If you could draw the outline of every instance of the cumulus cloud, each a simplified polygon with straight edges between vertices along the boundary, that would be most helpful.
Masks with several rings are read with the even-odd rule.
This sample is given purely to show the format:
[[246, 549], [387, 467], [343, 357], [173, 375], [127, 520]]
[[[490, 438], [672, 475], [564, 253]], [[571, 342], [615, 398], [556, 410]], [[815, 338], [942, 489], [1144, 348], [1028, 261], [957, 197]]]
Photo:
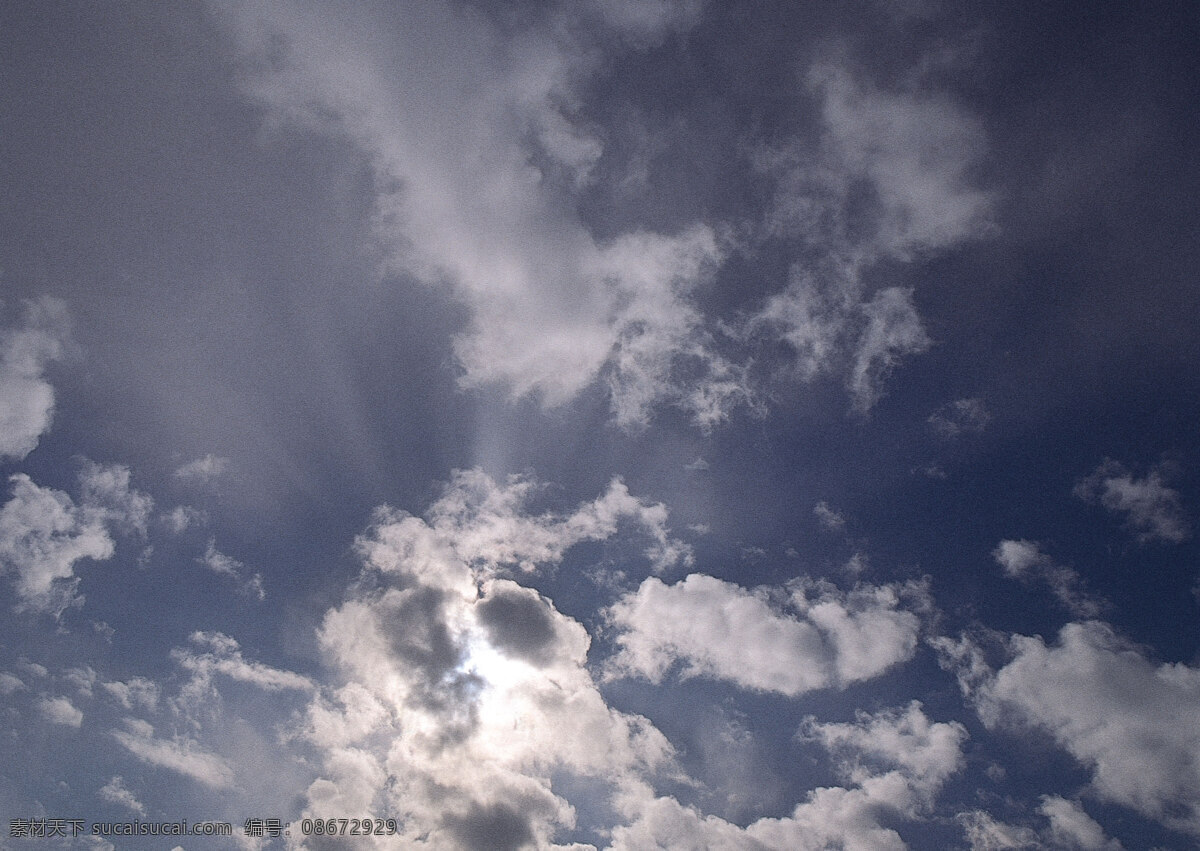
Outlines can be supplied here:
[[1077, 484], [1074, 490], [1075, 495], [1089, 502], [1098, 502], [1111, 512], [1125, 514], [1127, 525], [1135, 532], [1141, 542], [1181, 543], [1191, 536], [1190, 524], [1182, 506], [1179, 493], [1166, 484], [1167, 472], [1163, 465], [1153, 469], [1145, 476], [1138, 478], [1118, 462], [1107, 458], [1092, 473]]
[[80, 728], [83, 718], [83, 712], [73, 705], [67, 697], [56, 697], [54, 698], [43, 698], [37, 701], [36, 706], [38, 711], [44, 718], [52, 723], [76, 728]]
[[980, 433], [986, 428], [991, 419], [991, 415], [982, 399], [976, 397], [954, 400], [941, 406], [929, 416], [927, 421], [931, 429], [940, 436], [947, 438], [954, 438], [964, 434]]
[[877, 676], [914, 655], [921, 623], [917, 612], [929, 607], [927, 587], [919, 582], [878, 586], [860, 585], [845, 593], [826, 582], [797, 582], [789, 587], [785, 606], [775, 602], [767, 589], [750, 590], [703, 574], [693, 574], [670, 587], [654, 576], [645, 580], [637, 591], [625, 595], [608, 610], [608, 617], [617, 630], [618, 654], [610, 661], [609, 676], [637, 676], [659, 683], [673, 667], [680, 664], [682, 675], [726, 679], [745, 688], [794, 696], [819, 688], [840, 687]]
[[123, 778], [119, 775], [111, 778], [111, 780], [98, 790], [97, 794], [104, 801], [127, 809], [137, 816], [144, 818], [147, 813], [146, 809], [133, 792], [125, 786]]
[[604, 494], [568, 513], [529, 513], [527, 505], [537, 487], [518, 477], [499, 485], [478, 471], [457, 473], [423, 518], [382, 510], [357, 545], [365, 570], [344, 603], [326, 612], [318, 639], [336, 684], [314, 695], [299, 735], [321, 753], [320, 774], [307, 788], [307, 815], [336, 811], [386, 813], [402, 820], [402, 842], [464, 848], [548, 846], [557, 831], [574, 826], [575, 808], [551, 786], [553, 777], [585, 778], [612, 794], [644, 794], [644, 776], [673, 765], [672, 748], [646, 719], [609, 708], [585, 664], [590, 640], [584, 627], [534, 590], [513, 580], [557, 561], [575, 544], [616, 535], [622, 521], [652, 539], [647, 557], [653, 564], [674, 548], [665, 529], [666, 508], [633, 498], [618, 480]]
[[[971, 698], [988, 726], [1006, 725], [1042, 729], [1091, 772], [1091, 791], [1100, 798], [1129, 807], [1173, 829], [1200, 836], [1200, 670], [1182, 663], [1158, 664], [1102, 622], [1092, 621], [1065, 625], [1054, 645], [1048, 645], [1039, 637], [1013, 636], [1009, 642], [1009, 661], [994, 671], [970, 639], [940, 641], [944, 664], [955, 670], [965, 693]], [[1047, 814], [1060, 831], [1088, 832], [1085, 824], [1059, 804], [1049, 802]]]
[[76, 563], [83, 559], [106, 560], [113, 555], [115, 544], [109, 532], [111, 527], [143, 535], [152, 501], [149, 497], [131, 488], [129, 470], [119, 465], [103, 466], [85, 462], [81, 475], [81, 501], [78, 505], [66, 492], [38, 486], [25, 474], [11, 475], [12, 497], [0, 510], [0, 563], [6, 572], [14, 575], [18, 610], [45, 613], [57, 618], [65, 609], [83, 603], [77, 591]]
[[0, 457], [22, 459], [33, 451], [43, 433], [49, 428], [54, 410], [54, 389], [43, 375], [48, 364], [62, 357], [68, 324], [65, 304], [58, 299], [44, 297], [38, 300], [25, 302], [22, 320], [18, 326], [0, 330]]
[[1076, 617], [1094, 618], [1108, 606], [1085, 591], [1081, 577], [1075, 570], [1057, 563], [1042, 551], [1038, 543], [1025, 540], [1003, 540], [993, 551], [993, 557], [1008, 577], [1027, 582], [1037, 578], [1047, 584], [1057, 599]]

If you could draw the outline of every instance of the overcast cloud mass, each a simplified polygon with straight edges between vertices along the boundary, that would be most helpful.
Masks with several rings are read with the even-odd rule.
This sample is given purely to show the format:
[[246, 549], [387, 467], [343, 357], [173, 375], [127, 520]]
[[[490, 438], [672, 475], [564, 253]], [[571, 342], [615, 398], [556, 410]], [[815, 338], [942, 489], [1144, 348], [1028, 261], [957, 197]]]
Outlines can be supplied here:
[[[0, 607], [0, 848], [489, 849], [1186, 849], [1200, 844], [1200, 278], [1200, 13], [1195, 5], [708, 2], [701, 0], [20, 3], [0, 9]], [[232, 838], [92, 836], [93, 823], [228, 821]], [[377, 819], [384, 836], [316, 835], [326, 819]], [[83, 821], [80, 836], [32, 837], [53, 819]], [[246, 831], [276, 819], [280, 836]]]

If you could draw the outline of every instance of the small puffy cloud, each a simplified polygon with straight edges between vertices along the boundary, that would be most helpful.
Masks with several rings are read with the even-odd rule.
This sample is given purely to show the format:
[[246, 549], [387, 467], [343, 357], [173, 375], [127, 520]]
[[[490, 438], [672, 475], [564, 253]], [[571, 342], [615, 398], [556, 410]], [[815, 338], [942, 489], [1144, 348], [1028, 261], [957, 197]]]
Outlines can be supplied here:
[[74, 706], [67, 697], [56, 697], [54, 698], [42, 698], [35, 704], [38, 711], [44, 718], [52, 723], [78, 728], [82, 725], [83, 712]]
[[227, 458], [215, 456], [211, 453], [181, 466], [172, 473], [176, 479], [187, 483], [206, 484], [217, 478], [226, 472], [231, 461]]
[[1038, 543], [1025, 540], [1003, 540], [993, 551], [993, 557], [1008, 577], [1026, 582], [1036, 579], [1044, 580], [1056, 597], [1074, 616], [1082, 618], [1094, 618], [1106, 608], [1106, 604], [1088, 594], [1083, 587], [1082, 579], [1075, 570], [1058, 564], [1042, 551]]
[[67, 330], [66, 305], [58, 299], [44, 297], [38, 300], [24, 302], [24, 314], [19, 326], [0, 330], [0, 458], [22, 459], [35, 448], [41, 436], [50, 426], [54, 408], [54, 389], [43, 376], [49, 363], [62, 357]]
[[1124, 514], [1128, 525], [1142, 542], [1182, 543], [1191, 536], [1190, 524], [1182, 506], [1179, 493], [1166, 484], [1167, 473], [1163, 465], [1153, 469], [1145, 476], [1138, 478], [1118, 462], [1107, 458], [1092, 473], [1077, 484], [1074, 490], [1075, 495], [1089, 502], [1098, 502], [1111, 512]]
[[823, 527], [829, 530], [839, 530], [845, 527], [845, 516], [831, 507], [823, 500], [816, 503], [814, 507], [813, 512]]
[[127, 809], [137, 816], [144, 818], [147, 813], [146, 809], [133, 792], [126, 787], [122, 777], [118, 775], [111, 778], [111, 780], [98, 790], [97, 794], [104, 801]]
[[[1091, 791], [1100, 798], [1129, 807], [1173, 829], [1200, 836], [1200, 669], [1180, 663], [1156, 664], [1141, 649], [1119, 637], [1106, 623], [1090, 621], [1065, 625], [1055, 645], [1048, 645], [1039, 637], [1013, 636], [1009, 642], [1010, 661], [994, 671], [970, 639], [944, 640], [939, 645], [944, 665], [956, 671], [960, 684], [987, 725], [1037, 728], [1047, 733], [1091, 772]], [[1050, 803], [1048, 814], [1062, 832], [1084, 824], [1060, 804]]]
[[260, 601], [266, 597], [261, 574], [257, 573], [247, 576], [249, 572], [245, 564], [216, 549], [215, 539], [209, 538], [204, 555], [195, 561], [213, 572], [226, 577], [235, 582], [240, 593]]
[[156, 738], [152, 724], [139, 719], [127, 718], [125, 722], [126, 730], [114, 730], [111, 735], [132, 754], [146, 763], [171, 770], [214, 788], [229, 788], [233, 783], [233, 771], [224, 759], [203, 749], [199, 744], [190, 738], [179, 736], [170, 739]]
[[877, 676], [914, 655], [921, 623], [917, 612], [929, 605], [927, 589], [921, 582], [878, 586], [860, 585], [845, 593], [826, 583], [796, 583], [791, 586], [786, 608], [775, 603], [765, 589], [750, 590], [703, 574], [692, 574], [671, 587], [654, 577], [646, 579], [637, 591], [625, 595], [608, 610], [608, 617], [618, 632], [619, 653], [610, 661], [609, 676], [638, 676], [659, 683], [673, 666], [681, 664], [683, 676], [702, 676], [728, 680], [745, 688], [794, 696], [819, 688], [840, 687]]
[[991, 419], [991, 415], [980, 397], [955, 400], [944, 404], [930, 415], [927, 421], [931, 429], [937, 434], [946, 438], [954, 438], [964, 434], [980, 433], [986, 428]]

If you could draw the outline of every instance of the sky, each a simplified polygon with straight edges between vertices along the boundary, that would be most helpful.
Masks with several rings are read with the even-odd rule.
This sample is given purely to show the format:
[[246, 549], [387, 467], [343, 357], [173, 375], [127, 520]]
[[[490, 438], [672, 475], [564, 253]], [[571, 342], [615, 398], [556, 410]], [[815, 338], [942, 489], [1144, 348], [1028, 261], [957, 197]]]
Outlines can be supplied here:
[[[1200, 842], [1200, 159], [1200, 12], [1195, 4], [523, 0], [21, 3], [0, 7], [0, 811], [0, 848], [489, 849], [1190, 849]], [[229, 822], [233, 838], [104, 836], [96, 825]], [[371, 820], [385, 835], [313, 835], [326, 819]], [[79, 819], [79, 837], [22, 838], [21, 825]], [[287, 835], [246, 836], [246, 821], [275, 819]]]

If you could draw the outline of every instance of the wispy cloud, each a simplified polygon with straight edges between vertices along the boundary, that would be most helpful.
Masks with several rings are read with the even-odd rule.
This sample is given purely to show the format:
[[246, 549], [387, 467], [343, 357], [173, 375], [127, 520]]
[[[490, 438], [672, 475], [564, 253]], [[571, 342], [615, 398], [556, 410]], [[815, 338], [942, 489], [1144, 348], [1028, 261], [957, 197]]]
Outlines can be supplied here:
[[1179, 493], [1167, 485], [1167, 469], [1161, 465], [1151, 470], [1143, 477], [1137, 477], [1117, 461], [1106, 459], [1094, 471], [1075, 486], [1074, 494], [1087, 502], [1098, 502], [1110, 511], [1125, 515], [1127, 523], [1142, 542], [1180, 543], [1191, 537], [1191, 525], [1183, 509]]

